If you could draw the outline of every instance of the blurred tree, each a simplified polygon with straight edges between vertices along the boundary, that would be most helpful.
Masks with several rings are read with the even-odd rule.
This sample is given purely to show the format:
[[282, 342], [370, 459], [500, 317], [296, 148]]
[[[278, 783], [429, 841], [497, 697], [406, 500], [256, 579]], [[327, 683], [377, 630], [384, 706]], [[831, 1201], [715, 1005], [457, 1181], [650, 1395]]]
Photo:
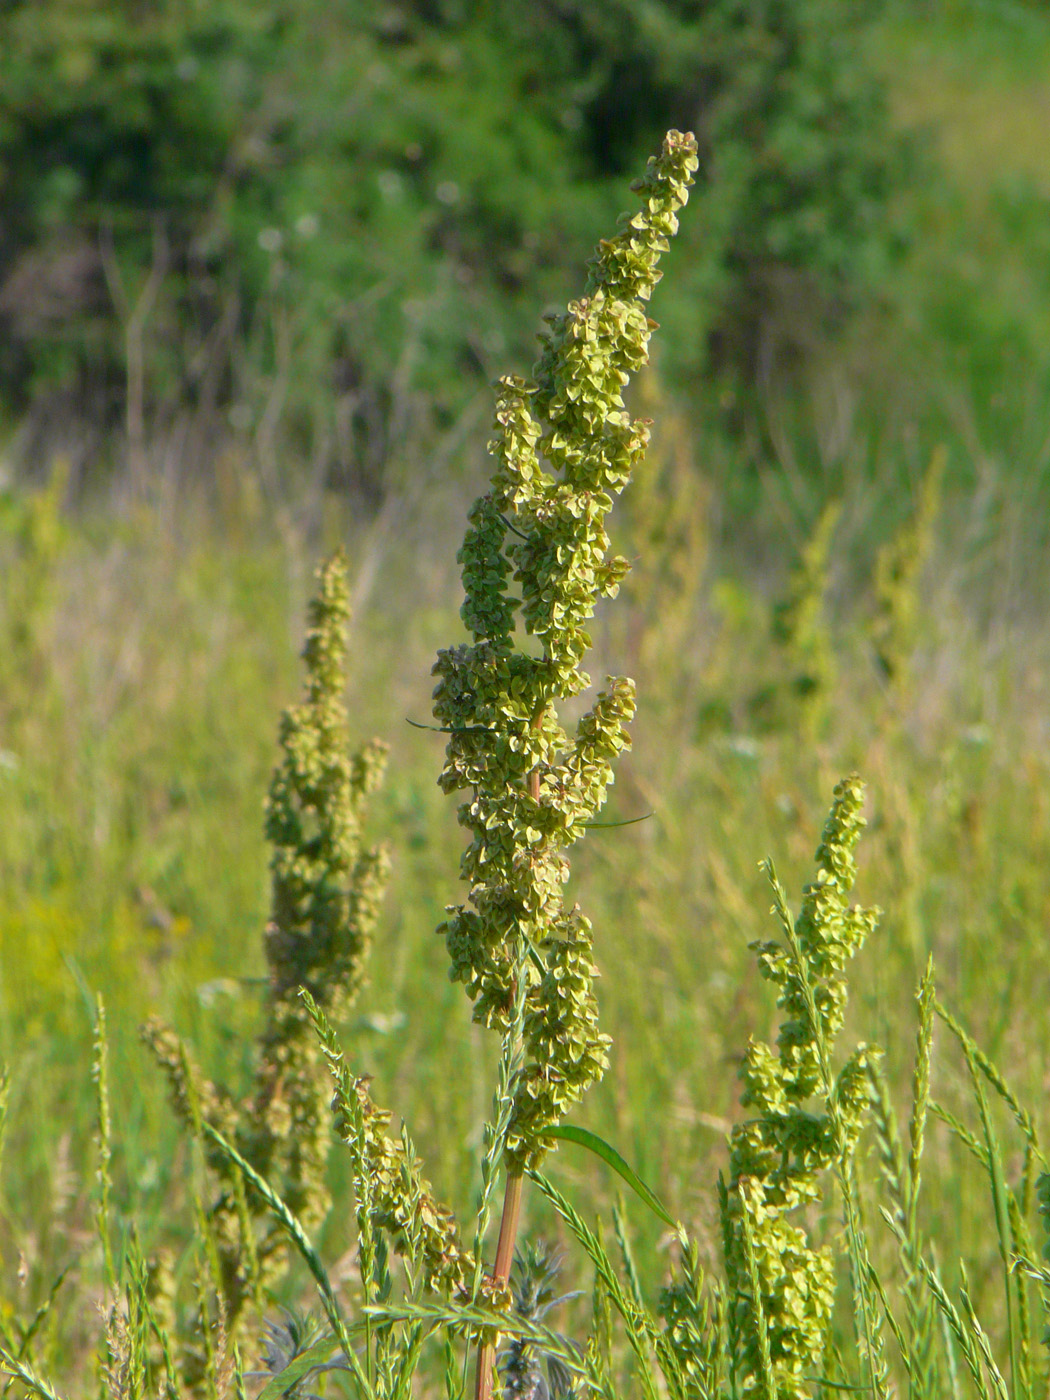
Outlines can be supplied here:
[[712, 370], [752, 381], [783, 344], [805, 347], [872, 285], [894, 245], [886, 207], [907, 166], [889, 133], [876, 81], [864, 60], [864, 34], [879, 0], [545, 0], [212, 0], [117, 0], [102, 8], [78, 0], [9, 0], [0, 7], [0, 191], [0, 399], [19, 416], [33, 408], [49, 433], [64, 413], [83, 436], [84, 421], [125, 423], [132, 469], [149, 426], [191, 412], [199, 445], [231, 418], [240, 431], [279, 432], [344, 481], [373, 492], [412, 423], [447, 424], [496, 370], [531, 361], [536, 290], [554, 304], [619, 198], [622, 177], [670, 126], [696, 130], [701, 142], [700, 214], [674, 253], [680, 296], [663, 310], [668, 367], [693, 376]]

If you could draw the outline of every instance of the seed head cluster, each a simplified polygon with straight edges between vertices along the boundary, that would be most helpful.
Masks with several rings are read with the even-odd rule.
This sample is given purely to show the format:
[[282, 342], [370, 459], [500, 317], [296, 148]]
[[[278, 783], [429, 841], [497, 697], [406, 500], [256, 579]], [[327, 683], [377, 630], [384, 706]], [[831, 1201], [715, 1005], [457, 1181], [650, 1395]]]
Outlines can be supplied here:
[[730, 1299], [730, 1330], [742, 1395], [765, 1394], [765, 1377], [771, 1368], [779, 1400], [803, 1400], [811, 1394], [810, 1377], [820, 1375], [834, 1301], [834, 1266], [831, 1248], [811, 1249], [804, 1229], [788, 1220], [791, 1213], [822, 1196], [824, 1172], [851, 1156], [871, 1102], [870, 1048], [861, 1044], [840, 1071], [829, 1095], [827, 1077], [831, 1046], [843, 1023], [847, 992], [844, 968], [875, 927], [879, 912], [848, 905], [857, 870], [854, 853], [862, 828], [863, 784], [854, 776], [839, 783], [816, 856], [816, 879], [804, 889], [802, 910], [792, 929], [779, 885], [774, 884], [788, 942], [754, 943], [762, 974], [780, 988], [777, 1004], [784, 1014], [776, 1049], [751, 1037], [746, 1054], [741, 1103], [755, 1115], [731, 1132], [729, 1185], [722, 1190], [724, 1251]]
[[461, 614], [473, 641], [438, 653], [435, 716], [450, 735], [440, 786], [469, 794], [458, 815], [472, 837], [461, 866], [470, 891], [467, 903], [452, 907], [443, 927], [454, 979], [463, 981], [475, 1005], [475, 1019], [505, 1034], [511, 1022], [519, 939], [527, 944], [524, 1057], [507, 1143], [508, 1163], [533, 1164], [544, 1154], [544, 1135], [601, 1075], [607, 1063], [608, 1038], [598, 1030], [590, 921], [575, 907], [566, 907], [562, 890], [570, 872], [565, 854], [601, 808], [636, 705], [632, 681], [611, 676], [570, 737], [559, 720], [558, 705], [591, 685], [580, 665], [591, 643], [586, 628], [600, 598], [614, 596], [629, 567], [625, 558], [610, 555], [605, 518], [645, 449], [649, 424], [631, 417], [621, 397], [632, 373], [645, 364], [652, 323], [644, 312], [698, 162], [694, 138], [672, 131], [636, 186], [642, 205], [594, 255], [584, 295], [550, 321], [532, 383], [512, 376], [499, 380], [492, 454], [497, 464], [489, 491], [474, 504], [460, 555], [465, 596]]

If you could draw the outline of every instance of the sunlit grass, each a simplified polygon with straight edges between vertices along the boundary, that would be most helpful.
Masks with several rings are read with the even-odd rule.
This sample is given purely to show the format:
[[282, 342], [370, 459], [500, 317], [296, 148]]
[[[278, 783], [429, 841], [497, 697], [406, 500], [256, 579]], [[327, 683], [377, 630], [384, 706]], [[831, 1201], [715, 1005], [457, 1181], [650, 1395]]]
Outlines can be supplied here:
[[[932, 952], [941, 996], [1030, 1104], [1045, 1102], [1046, 927], [1050, 926], [1050, 649], [1042, 622], [1050, 590], [1041, 517], [1049, 468], [1050, 148], [1050, 27], [1022, 6], [957, 6], [889, 18], [883, 31], [894, 108], [903, 124], [927, 123], [952, 181], [918, 208], [918, 235], [903, 279], [932, 290], [901, 333], [915, 364], [930, 350], [930, 378], [894, 388], [885, 345], [875, 394], [846, 413], [823, 479], [785, 458], [767, 466], [761, 518], [727, 523], [686, 423], [669, 426], [656, 450], [687, 465], [651, 480], [665, 517], [633, 507], [618, 546], [640, 563], [613, 615], [599, 614], [595, 674], [620, 669], [637, 678], [641, 709], [608, 816], [636, 824], [589, 832], [576, 865], [575, 885], [595, 921], [603, 1026], [614, 1038], [610, 1073], [586, 1104], [586, 1124], [615, 1143], [694, 1232], [706, 1264], [719, 1256], [714, 1182], [739, 1111], [737, 1070], [748, 1033], [770, 1033], [774, 1012], [746, 945], [767, 934], [768, 891], [757, 861], [772, 853], [789, 890], [806, 877], [832, 783], [856, 767], [870, 784], [859, 899], [886, 912], [854, 970], [849, 1032], [884, 1046], [893, 1093], [904, 1103], [911, 1073], [915, 987]], [[331, 539], [348, 536], [364, 571], [352, 634], [348, 705], [355, 735], [391, 744], [390, 781], [373, 803], [373, 835], [390, 839], [396, 863], [367, 988], [345, 1035], [357, 1071], [373, 1075], [378, 1099], [402, 1111], [440, 1193], [468, 1213], [495, 1055], [465, 1018], [435, 930], [455, 892], [461, 836], [435, 784], [444, 740], [428, 724], [434, 649], [461, 634], [450, 556], [471, 486], [446, 488], [379, 541], [335, 504], [277, 526], [234, 504], [145, 507], [124, 523], [103, 519], [70, 529], [24, 673], [0, 660], [6, 728], [0, 740], [0, 1052], [14, 1066], [3, 1180], [3, 1259], [26, 1257], [27, 1289], [37, 1298], [86, 1233], [94, 1104], [89, 1076], [92, 990], [104, 993], [110, 1017], [116, 1215], [142, 1214], [144, 1243], [184, 1240], [189, 1220], [187, 1160], [136, 1031], [155, 1010], [177, 1022], [211, 1076], [242, 1084], [259, 1012], [267, 883], [261, 807], [274, 757], [274, 718], [296, 693], [301, 623], [313, 565]], [[820, 481], [831, 481], [844, 506], [832, 543], [822, 624], [835, 671], [818, 712], [765, 724], [754, 696], [789, 679], [769, 636], [773, 609], [820, 505]], [[911, 510], [930, 452], [948, 440], [949, 485], [919, 587], [919, 622], [906, 685], [893, 689], [878, 672], [871, 630], [875, 552]], [[988, 1229], [988, 1180], [939, 1121], [928, 1127], [924, 1228], [948, 1255], [982, 1260], [972, 1281], [977, 1305], [1002, 1322], [996, 1245]], [[965, 1062], [946, 1053], [935, 1062], [935, 1097], [960, 1117], [972, 1112]], [[320, 1240], [328, 1260], [346, 1248], [350, 1169], [336, 1160], [334, 1210]], [[568, 1159], [561, 1165], [578, 1201], [610, 1207], [614, 1186]], [[936, 409], [879, 442], [869, 425], [929, 398]], [[638, 1228], [647, 1284], [663, 1273], [659, 1224]], [[822, 425], [782, 439], [806, 469]], [[563, 1230], [535, 1201], [525, 1223], [531, 1233]]]

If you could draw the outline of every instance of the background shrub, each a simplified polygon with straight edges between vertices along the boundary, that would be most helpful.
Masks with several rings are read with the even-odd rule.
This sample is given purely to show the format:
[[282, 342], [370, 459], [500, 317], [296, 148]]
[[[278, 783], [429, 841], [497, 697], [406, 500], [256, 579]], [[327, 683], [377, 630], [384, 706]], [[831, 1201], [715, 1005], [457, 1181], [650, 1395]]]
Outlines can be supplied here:
[[87, 8], [71, 0], [6, 4], [0, 17], [6, 76], [0, 93], [0, 161], [6, 210], [0, 229], [0, 398], [15, 419], [28, 415], [39, 441], [74, 440], [84, 468], [100, 456], [107, 428], [124, 427], [131, 474], [143, 475], [147, 429], [190, 418], [189, 462], [232, 424], [262, 432], [276, 415], [285, 444], [373, 498], [408, 421], [447, 426], [506, 357], [527, 357], [537, 302], [565, 299], [569, 273], [617, 211], [621, 181], [673, 124], [701, 133], [700, 213], [677, 256], [678, 295], [667, 309], [667, 361], [692, 378], [713, 367], [745, 386], [782, 352], [812, 351], [834, 319], [871, 296], [899, 237], [888, 214], [908, 170], [863, 46], [876, 1], [746, 5], [732, 0], [660, 0], [649, 6], [547, 0], [536, 5], [266, 3], [187, 7], [172, 0]]

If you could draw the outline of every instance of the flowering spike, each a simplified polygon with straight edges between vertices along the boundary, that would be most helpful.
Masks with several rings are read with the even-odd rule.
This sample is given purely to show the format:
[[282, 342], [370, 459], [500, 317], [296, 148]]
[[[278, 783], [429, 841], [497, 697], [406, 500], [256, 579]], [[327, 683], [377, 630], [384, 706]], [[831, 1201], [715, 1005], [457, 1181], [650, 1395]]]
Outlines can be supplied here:
[[[465, 594], [462, 615], [473, 641], [438, 653], [434, 714], [451, 735], [440, 783], [445, 792], [467, 791], [459, 819], [472, 835], [461, 866], [470, 890], [468, 904], [452, 907], [442, 928], [456, 981], [462, 980], [475, 1003], [474, 1018], [506, 1034], [511, 1022], [517, 947], [523, 938], [530, 948], [524, 1024], [525, 1060], [507, 1140], [508, 1163], [517, 1168], [536, 1162], [545, 1150], [544, 1135], [605, 1070], [609, 1039], [598, 1030], [590, 922], [563, 902], [568, 850], [602, 806], [635, 707], [633, 682], [611, 677], [571, 739], [560, 723], [556, 706], [591, 684], [580, 665], [591, 643], [585, 627], [601, 597], [614, 596], [628, 568], [625, 559], [611, 558], [604, 520], [646, 446], [649, 425], [626, 412], [622, 395], [631, 375], [645, 363], [653, 324], [644, 310], [697, 165], [695, 138], [672, 131], [640, 182], [641, 206], [593, 256], [584, 295], [549, 322], [533, 383], [509, 375], [498, 382], [492, 455], [496, 463], [489, 491], [475, 503], [460, 557]], [[536, 642], [526, 651], [515, 637], [516, 625]]]
[[[816, 879], [804, 888], [801, 914], [792, 925], [783, 891], [771, 869], [776, 912], [787, 937], [787, 947], [777, 942], [753, 943], [763, 975], [780, 987], [777, 1005], [784, 1013], [776, 1049], [751, 1039], [744, 1059], [742, 1104], [754, 1115], [731, 1132], [730, 1185], [722, 1200], [725, 1256], [733, 1314], [734, 1359], [742, 1396], [763, 1394], [765, 1361], [772, 1367], [778, 1400], [803, 1400], [811, 1394], [810, 1377], [819, 1373], [834, 1301], [834, 1267], [830, 1249], [811, 1250], [805, 1230], [787, 1220], [793, 1210], [820, 1197], [820, 1174], [851, 1156], [870, 1104], [872, 1047], [860, 1045], [831, 1084], [828, 1078], [830, 1046], [842, 1025], [847, 992], [843, 968], [875, 926], [879, 911], [851, 907], [847, 901], [856, 876], [855, 850], [862, 827], [863, 783], [855, 775], [838, 784], [816, 856]], [[755, 1306], [760, 1306], [765, 1328], [755, 1326]], [[752, 1280], [757, 1278], [761, 1297], [754, 1300]]]
[[[143, 1034], [168, 1078], [175, 1110], [185, 1124], [199, 1130], [201, 1119], [231, 1139], [254, 1168], [271, 1181], [306, 1228], [312, 1231], [327, 1215], [330, 1199], [325, 1177], [331, 1138], [330, 1083], [320, 1047], [298, 993], [302, 986], [333, 1016], [343, 1015], [359, 990], [389, 864], [386, 849], [363, 844], [362, 827], [367, 798], [381, 783], [387, 747], [375, 739], [352, 754], [344, 698], [349, 606], [345, 559], [339, 553], [319, 569], [303, 654], [306, 672], [303, 700], [282, 715], [279, 736], [282, 756], [272, 776], [264, 821], [271, 848], [271, 915], [264, 938], [270, 973], [270, 993], [252, 1089], [239, 1106], [195, 1069], [176, 1035], [158, 1022], [150, 1022]], [[283, 1229], [270, 1217], [258, 1228], [263, 1203], [238, 1193], [237, 1181], [222, 1153], [212, 1147], [208, 1159], [222, 1186], [208, 1213], [221, 1267], [227, 1325], [236, 1333], [256, 1283], [268, 1288], [286, 1268], [288, 1251]]]

